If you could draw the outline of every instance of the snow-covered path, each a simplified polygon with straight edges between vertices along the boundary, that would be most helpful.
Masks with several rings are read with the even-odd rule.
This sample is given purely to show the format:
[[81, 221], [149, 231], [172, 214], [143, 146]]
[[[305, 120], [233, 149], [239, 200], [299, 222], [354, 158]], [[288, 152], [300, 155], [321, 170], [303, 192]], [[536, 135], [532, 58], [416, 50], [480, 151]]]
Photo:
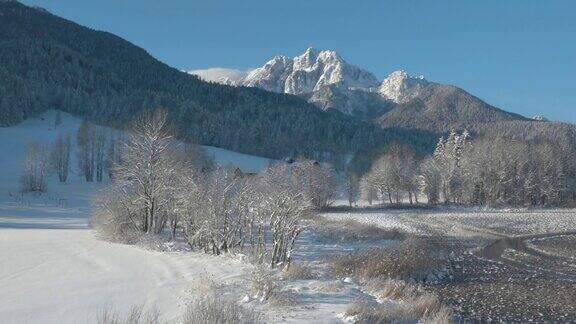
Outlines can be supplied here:
[[238, 261], [189, 253], [151, 252], [131, 246], [109, 243], [95, 239], [92, 230], [0, 229], [0, 317], [2, 323], [81, 323], [94, 321], [96, 314], [106, 306], [112, 306], [125, 312], [133, 305], [154, 306], [161, 310], [164, 320], [176, 320], [184, 310], [188, 300], [194, 297], [194, 287], [208, 275], [221, 282], [234, 281], [241, 278], [245, 266]]

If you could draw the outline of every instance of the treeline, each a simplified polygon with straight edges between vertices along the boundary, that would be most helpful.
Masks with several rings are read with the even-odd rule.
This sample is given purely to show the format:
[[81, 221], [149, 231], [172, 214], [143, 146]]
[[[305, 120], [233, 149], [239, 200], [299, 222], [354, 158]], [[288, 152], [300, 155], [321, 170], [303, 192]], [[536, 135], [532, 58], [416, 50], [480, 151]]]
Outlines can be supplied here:
[[47, 180], [49, 176], [55, 175], [58, 181], [62, 183], [68, 182], [71, 173], [75, 173], [87, 182], [102, 182], [112, 177], [112, 164], [119, 162], [119, 144], [122, 139], [122, 132], [114, 132], [99, 126], [94, 125], [84, 120], [76, 132], [64, 131], [60, 130], [62, 119], [61, 113], [57, 111], [54, 122], [54, 130], [58, 133], [53, 141], [45, 142], [32, 142], [27, 145], [21, 179], [21, 191], [26, 192], [43, 192], [47, 190]]
[[300, 222], [302, 217], [313, 210], [329, 205], [334, 198], [333, 173], [328, 166], [308, 160], [298, 160], [291, 163], [280, 162], [269, 167], [260, 174], [245, 174], [239, 170], [210, 166], [203, 166], [197, 162], [203, 159], [201, 154], [187, 151], [182, 145], [176, 143], [167, 126], [168, 122], [165, 113], [158, 112], [139, 117], [120, 147], [120, 160], [114, 164], [112, 181], [98, 196], [91, 223], [106, 237], [112, 240], [124, 242], [134, 242], [147, 235], [167, 235], [183, 238], [193, 249], [216, 254], [231, 251], [242, 251], [252, 256], [255, 262], [284, 267], [289, 266], [297, 237], [302, 229]]
[[[400, 145], [394, 145], [383, 155], [376, 160], [368, 172], [361, 177], [349, 174], [349, 184], [356, 176], [363, 196], [370, 202], [378, 199], [391, 203], [399, 203], [407, 196], [410, 202], [416, 202], [418, 192], [424, 193], [429, 204], [461, 204], [483, 206], [568, 206], [576, 204], [576, 162], [572, 152], [552, 142], [538, 139], [530, 140], [515, 140], [502, 137], [482, 137], [472, 140], [468, 132], [461, 133], [451, 132], [447, 137], [440, 139], [432, 156], [420, 157], [410, 149]], [[355, 196], [359, 192], [354, 185], [348, 184], [351, 203], [355, 201]]]

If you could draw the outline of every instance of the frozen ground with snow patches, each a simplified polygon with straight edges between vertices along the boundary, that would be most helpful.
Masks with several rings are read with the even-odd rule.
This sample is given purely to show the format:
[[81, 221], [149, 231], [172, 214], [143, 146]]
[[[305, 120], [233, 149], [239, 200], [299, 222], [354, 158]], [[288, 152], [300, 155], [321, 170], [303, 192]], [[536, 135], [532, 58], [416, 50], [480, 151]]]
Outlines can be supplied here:
[[493, 235], [519, 236], [528, 235], [572, 232], [576, 232], [576, 209], [511, 209], [507, 210], [489, 209], [461, 208], [457, 209], [440, 207], [436, 209], [370, 211], [356, 212], [328, 213], [323, 215], [328, 218], [337, 220], [352, 219], [386, 228], [397, 228], [403, 231], [416, 234], [430, 234], [454, 236]]

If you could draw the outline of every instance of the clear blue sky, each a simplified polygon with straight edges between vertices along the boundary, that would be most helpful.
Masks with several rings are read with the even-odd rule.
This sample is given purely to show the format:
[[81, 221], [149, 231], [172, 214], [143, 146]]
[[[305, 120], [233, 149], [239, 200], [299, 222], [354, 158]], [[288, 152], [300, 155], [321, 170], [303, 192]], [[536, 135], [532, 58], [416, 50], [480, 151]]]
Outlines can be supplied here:
[[429, 80], [457, 85], [496, 106], [531, 117], [540, 114], [553, 119], [576, 123], [576, 0], [479, 0], [475, 1], [379, 0], [293, 0], [287, 1], [263, 0], [22, 0], [24, 4], [41, 6], [56, 14], [90, 27], [114, 33], [144, 48], [161, 61], [180, 69], [196, 69], [214, 67], [245, 69], [260, 66], [275, 54], [298, 55], [310, 46], [336, 50], [349, 62], [373, 72], [381, 78], [393, 70], [404, 69], [415, 75], [423, 75]]

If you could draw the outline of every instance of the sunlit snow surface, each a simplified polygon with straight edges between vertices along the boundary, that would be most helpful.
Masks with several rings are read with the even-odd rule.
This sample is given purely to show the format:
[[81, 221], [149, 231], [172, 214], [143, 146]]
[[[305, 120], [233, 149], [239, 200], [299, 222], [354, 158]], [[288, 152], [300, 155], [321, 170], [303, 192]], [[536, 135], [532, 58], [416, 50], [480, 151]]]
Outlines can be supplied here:
[[[124, 314], [133, 306], [142, 305], [162, 309], [162, 320], [174, 321], [180, 317], [187, 303], [195, 296], [194, 287], [207, 275], [221, 283], [234, 282], [246, 277], [247, 266], [233, 258], [208, 256], [195, 253], [155, 252], [132, 246], [108, 243], [97, 239], [94, 232], [88, 228], [90, 201], [102, 184], [86, 184], [75, 174], [71, 175], [69, 183], [63, 185], [50, 178], [47, 193], [40, 196], [19, 194], [19, 180], [27, 144], [33, 142], [47, 143], [54, 140], [59, 132], [72, 132], [73, 139], [81, 121], [69, 115], [62, 114], [63, 123], [55, 130], [54, 123], [55, 112], [51, 111], [40, 117], [28, 120], [19, 125], [0, 129], [0, 323], [76, 323], [95, 322], [96, 315], [106, 306], [113, 306]], [[245, 171], [257, 171], [268, 164], [268, 159], [253, 157], [216, 148], [207, 148], [219, 164], [234, 164]], [[76, 170], [75, 154], [73, 153], [72, 169]]]
[[334, 219], [354, 219], [366, 223], [374, 224], [384, 228], [397, 228], [406, 232], [426, 235], [430, 234], [439, 235], [464, 236], [489, 234], [513, 236], [567, 232], [576, 232], [576, 209], [506, 209], [444, 208], [440, 207], [435, 209], [411, 210], [370, 211], [346, 213], [329, 213], [324, 216]]

